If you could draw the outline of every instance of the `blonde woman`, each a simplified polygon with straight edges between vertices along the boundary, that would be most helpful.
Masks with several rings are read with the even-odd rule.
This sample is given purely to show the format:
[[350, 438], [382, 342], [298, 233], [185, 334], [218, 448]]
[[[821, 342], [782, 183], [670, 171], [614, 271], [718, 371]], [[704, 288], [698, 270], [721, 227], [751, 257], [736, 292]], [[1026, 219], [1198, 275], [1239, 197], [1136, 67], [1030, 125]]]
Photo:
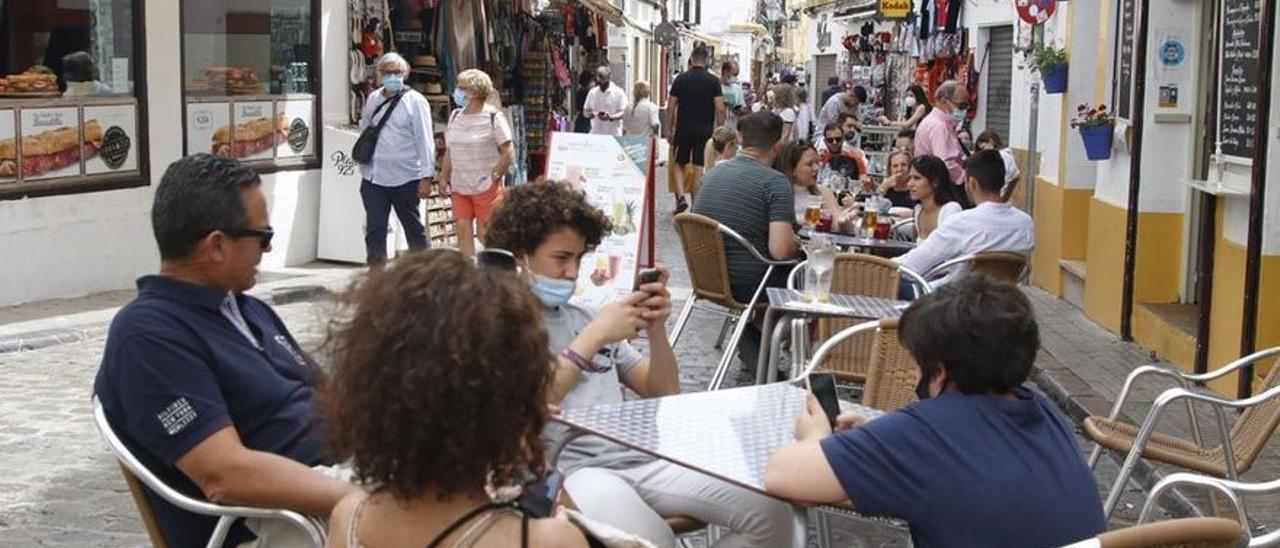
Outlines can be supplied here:
[[785, 143], [801, 137], [796, 134], [796, 123], [798, 115], [795, 88], [789, 84], [776, 84], [770, 90], [773, 94], [773, 112], [783, 119], [784, 124], [781, 142]]
[[659, 129], [659, 107], [650, 100], [650, 85], [644, 81], [637, 81], [633, 89], [633, 102], [628, 108], [623, 118], [624, 128], [624, 134], [630, 136], [652, 136], [657, 134]]
[[737, 132], [732, 128], [728, 126], [721, 126], [715, 130], [709, 143], [714, 154], [708, 154], [706, 158], [714, 158], [713, 166], [733, 158], [737, 153], [740, 147]]
[[513, 160], [512, 131], [504, 115], [494, 103], [497, 95], [490, 78], [485, 72], [473, 68], [459, 73], [453, 96], [455, 103], [463, 106], [450, 114], [445, 136], [446, 150], [440, 172], [441, 188], [451, 196], [453, 215], [455, 220], [459, 250], [469, 259], [474, 253], [474, 236], [483, 238], [488, 217], [501, 194], [504, 177]]

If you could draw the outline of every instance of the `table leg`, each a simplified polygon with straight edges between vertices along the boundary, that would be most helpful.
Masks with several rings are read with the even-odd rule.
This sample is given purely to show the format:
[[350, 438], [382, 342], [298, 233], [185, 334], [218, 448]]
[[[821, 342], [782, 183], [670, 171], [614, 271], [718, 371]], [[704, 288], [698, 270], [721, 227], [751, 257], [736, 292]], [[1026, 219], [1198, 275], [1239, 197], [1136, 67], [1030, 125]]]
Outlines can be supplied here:
[[792, 320], [792, 340], [791, 344], [792, 352], [792, 368], [791, 377], [793, 380], [807, 368], [809, 351], [808, 323], [807, 318], [797, 318]]
[[773, 347], [773, 342], [771, 336], [777, 312], [772, 306], [767, 308], [764, 316], [760, 350], [756, 367], [755, 384], [759, 385], [769, 382], [771, 378], [764, 377], [770, 363], [770, 354]]
[[792, 542], [791, 544], [793, 548], [807, 548], [808, 524], [808, 509], [800, 506], [793, 506], [794, 525]]
[[782, 339], [790, 317], [784, 313], [781, 318], [775, 322], [770, 338], [770, 345], [771, 350], [769, 354], [763, 383], [773, 382], [777, 375], [778, 369], [778, 362], [780, 358]]

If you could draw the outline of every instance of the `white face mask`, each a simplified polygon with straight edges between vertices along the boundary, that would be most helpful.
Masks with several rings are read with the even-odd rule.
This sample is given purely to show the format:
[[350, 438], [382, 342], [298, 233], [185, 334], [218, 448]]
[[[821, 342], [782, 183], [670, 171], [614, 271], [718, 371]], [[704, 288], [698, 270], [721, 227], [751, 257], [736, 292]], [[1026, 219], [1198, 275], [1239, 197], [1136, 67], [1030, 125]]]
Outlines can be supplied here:
[[916, 100], [914, 96], [906, 97], [904, 102], [906, 107], [909, 109], [913, 108], [917, 105]]

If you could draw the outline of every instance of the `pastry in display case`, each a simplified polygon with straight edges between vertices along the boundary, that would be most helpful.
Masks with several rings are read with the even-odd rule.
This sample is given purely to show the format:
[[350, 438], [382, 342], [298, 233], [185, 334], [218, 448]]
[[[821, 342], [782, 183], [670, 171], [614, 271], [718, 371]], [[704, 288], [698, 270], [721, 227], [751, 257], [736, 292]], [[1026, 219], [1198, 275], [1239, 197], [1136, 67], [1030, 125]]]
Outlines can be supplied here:
[[242, 158], [263, 152], [286, 142], [289, 135], [289, 126], [284, 113], [273, 116], [257, 118], [238, 124], [233, 127], [229, 125], [218, 128], [212, 136], [211, 153], [218, 156]]
[[231, 95], [245, 95], [265, 93], [265, 89], [255, 69], [248, 67], [214, 66], [205, 69], [206, 90], [213, 93], [223, 93]]
[[56, 96], [60, 95], [57, 78], [50, 69], [42, 66], [35, 66], [19, 74], [13, 74], [0, 79], [0, 96], [28, 96], [33, 97]]

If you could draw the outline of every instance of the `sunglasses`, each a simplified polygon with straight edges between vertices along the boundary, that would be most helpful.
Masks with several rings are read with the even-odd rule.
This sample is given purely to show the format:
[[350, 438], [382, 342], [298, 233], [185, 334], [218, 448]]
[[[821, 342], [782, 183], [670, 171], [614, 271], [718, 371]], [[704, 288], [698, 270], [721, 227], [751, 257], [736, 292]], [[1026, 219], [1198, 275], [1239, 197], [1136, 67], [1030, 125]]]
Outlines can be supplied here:
[[843, 141], [843, 137], [829, 137], [825, 138], [825, 143], [832, 144], [839, 143]]
[[259, 247], [264, 251], [268, 249], [274, 236], [274, 230], [269, 226], [263, 229], [243, 228], [234, 228], [218, 229], [223, 233], [234, 239], [250, 237], [256, 237], [259, 241]]

